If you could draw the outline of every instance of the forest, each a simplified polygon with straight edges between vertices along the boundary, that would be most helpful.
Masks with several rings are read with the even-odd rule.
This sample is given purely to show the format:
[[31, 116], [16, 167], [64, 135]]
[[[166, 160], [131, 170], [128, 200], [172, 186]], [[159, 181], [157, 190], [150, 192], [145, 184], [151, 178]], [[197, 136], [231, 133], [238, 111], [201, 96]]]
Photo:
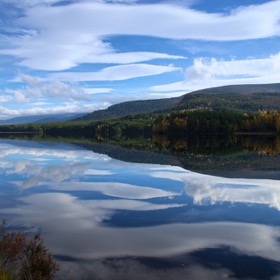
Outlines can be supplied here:
[[163, 134], [176, 137], [186, 135], [222, 134], [262, 134], [267, 133], [272, 134], [276, 134], [280, 133], [280, 113], [276, 111], [263, 111], [247, 113], [235, 110], [218, 110], [214, 111], [210, 110], [192, 110], [190, 111], [184, 111], [172, 113], [162, 118], [158, 118], [153, 125], [153, 133], [158, 134]]
[[0, 133], [20, 133], [24, 132], [33, 133], [55, 137], [83, 137], [100, 139], [104, 138], [137, 137], [151, 137], [157, 135], [163, 135], [169, 138], [177, 138], [196, 135], [202, 136], [209, 134], [234, 135], [237, 134], [280, 134], [280, 112], [272, 111], [245, 112], [238, 110], [223, 109], [217, 110], [199, 109], [201, 110], [186, 110], [169, 113], [164, 113], [142, 114], [119, 118], [96, 121], [84, 122], [66, 122], [48, 123], [15, 125], [6, 125], [0, 126]]

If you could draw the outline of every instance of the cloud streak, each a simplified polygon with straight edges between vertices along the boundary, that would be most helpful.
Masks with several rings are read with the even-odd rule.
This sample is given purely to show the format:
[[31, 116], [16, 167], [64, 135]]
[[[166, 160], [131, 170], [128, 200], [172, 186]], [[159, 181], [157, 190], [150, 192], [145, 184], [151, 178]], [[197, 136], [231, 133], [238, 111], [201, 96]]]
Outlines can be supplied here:
[[[78, 104], [70, 102], [68, 102], [57, 105], [53, 105], [46, 108], [44, 107], [25, 108], [19, 109], [13, 109], [7, 108], [3, 106], [0, 106], [0, 117], [4, 118], [8, 116], [14, 117], [23, 116], [37, 115], [54, 114], [72, 113], [91, 112], [100, 109], [100, 104]], [[31, 105], [34, 103], [30, 103]]]
[[115, 81], [126, 80], [134, 78], [144, 77], [163, 74], [165, 73], [177, 71], [182, 70], [178, 67], [175, 67], [171, 65], [167, 66], [154, 65], [146, 64], [130, 64], [128, 65], [121, 65], [104, 68], [97, 72], [65, 72], [57, 73], [49, 75], [50, 78], [56, 79], [64, 81], [70, 81], [74, 82], [79, 81], [79, 82], [84, 81]]
[[266, 38], [280, 35], [280, 20], [279, 0], [275, 0], [261, 5], [242, 7], [227, 14], [216, 14], [197, 11], [192, 9], [168, 4], [138, 5], [127, 5], [83, 2], [69, 5], [36, 7], [28, 9], [25, 16], [17, 21], [17, 25], [24, 29], [33, 30], [33, 35], [20, 36], [9, 38], [11, 49], [2, 49], [0, 53], [14, 55], [22, 59], [21, 65], [36, 69], [47, 70], [64, 70], [86, 62], [94, 63], [107, 62], [113, 63], [122, 60], [132, 62], [163, 57], [176, 58], [176, 56], [154, 53], [123, 53], [116, 57], [114, 47], [102, 39], [104, 38], [117, 35], [129, 35], [148, 36], [175, 39], [191, 39], [224, 41]]

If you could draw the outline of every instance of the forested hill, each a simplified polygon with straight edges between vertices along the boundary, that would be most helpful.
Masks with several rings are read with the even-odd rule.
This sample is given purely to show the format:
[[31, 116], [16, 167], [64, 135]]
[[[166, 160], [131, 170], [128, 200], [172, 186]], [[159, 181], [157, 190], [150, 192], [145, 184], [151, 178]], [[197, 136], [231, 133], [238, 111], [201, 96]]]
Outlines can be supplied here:
[[280, 111], [280, 84], [268, 84], [266, 85], [244, 85], [228, 86], [215, 88], [211, 88], [203, 90], [197, 91], [184, 95], [182, 99], [172, 110], [175, 111], [179, 110], [198, 109], [214, 109], [225, 108], [238, 109], [247, 111], [270, 110], [275, 110]]
[[216, 87], [208, 88], [200, 90], [195, 91], [190, 94], [232, 94], [237, 93], [245, 95], [247, 95], [259, 93], [280, 93], [280, 83], [274, 83], [272, 84], [252, 84], [236, 85], [232, 85]]
[[104, 120], [105, 119], [124, 117], [124, 116], [140, 114], [145, 113], [150, 113], [158, 111], [165, 110], [171, 108], [177, 104], [181, 101], [182, 97], [178, 97], [174, 98], [170, 98], [153, 100], [148, 100], [130, 101], [117, 104], [111, 106], [107, 109], [102, 110], [98, 110], [91, 113], [75, 120], [76, 121]]
[[238, 109], [247, 111], [270, 110], [275, 110], [280, 111], [280, 83], [275, 84], [262, 84], [240, 85], [235, 85], [210, 88], [192, 92], [176, 98], [172, 98], [152, 100], [144, 100], [124, 102], [111, 106], [107, 109], [95, 111], [76, 120], [81, 121], [102, 120], [106, 119], [124, 117], [129, 115], [133, 115], [147, 113], [152, 113], [158, 111], [176, 111], [194, 109], [212, 109], [227, 108]]

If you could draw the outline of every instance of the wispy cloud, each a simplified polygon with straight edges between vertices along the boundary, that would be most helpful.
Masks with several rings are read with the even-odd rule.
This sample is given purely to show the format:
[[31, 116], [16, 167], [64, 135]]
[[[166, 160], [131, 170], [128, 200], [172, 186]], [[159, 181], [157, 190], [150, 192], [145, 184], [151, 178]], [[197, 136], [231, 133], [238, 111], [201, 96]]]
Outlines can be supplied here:
[[172, 65], [165, 66], [146, 64], [130, 64], [128, 65], [121, 65], [104, 68], [97, 72], [67, 72], [57, 73], [49, 75], [49, 78], [54, 79], [58, 79], [64, 81], [95, 81], [111, 81], [126, 80], [134, 78], [144, 77], [166, 73], [171, 72], [178, 71], [181, 69]]
[[2, 3], [5, 3], [15, 5], [16, 7], [23, 8], [31, 7], [39, 5], [48, 5], [53, 4], [61, 1], [59, 0], [23, 0], [19, 1], [15, 0], [2, 0]]
[[93, 94], [108, 93], [113, 91], [113, 89], [111, 88], [83, 88], [84, 92], [86, 92], [88, 94]]
[[[32, 35], [9, 37], [10, 48], [2, 49], [0, 53], [14, 55], [21, 59], [21, 65], [36, 69], [49, 70], [60, 70], [67, 69], [86, 62], [119, 62], [115, 55], [113, 46], [102, 39], [114, 35], [138, 35], [177, 39], [192, 39], [224, 41], [264, 38], [280, 35], [280, 20], [279, 0], [275, 0], [261, 5], [242, 7], [227, 14], [216, 14], [197, 11], [192, 9], [168, 4], [138, 5], [121, 5], [113, 3], [95, 3], [85, 2], [62, 6], [49, 6], [29, 8], [26, 12], [26, 16], [17, 21], [17, 25], [22, 28], [37, 31]], [[129, 62], [142, 60], [138, 57], [147, 60], [141, 52], [135, 59], [130, 52], [127, 56], [123, 54]], [[155, 53], [149, 56], [156, 58]]]
[[[2, 0], [3, 3], [6, 3], [14, 5], [17, 7], [23, 8], [39, 6], [47, 6], [56, 4], [57, 5], [66, 5], [66, 3], [70, 4], [71, 3], [75, 3], [75, 0], [68, 0], [67, 2], [62, 0], [19, 0], [21, 1], [15, 0]], [[134, 4], [138, 1], [136, 0], [78, 0], [79, 2], [98, 3], [110, 3], [129, 4]]]
[[99, 55], [93, 55], [86, 58], [86, 62], [97, 63], [121, 64], [129, 64], [133, 63], [142, 62], [158, 59], [185, 59], [185, 57], [176, 55], [171, 55], [163, 53], [153, 52], [129, 52], [123, 53], [116, 52], [112, 53], [108, 53]]

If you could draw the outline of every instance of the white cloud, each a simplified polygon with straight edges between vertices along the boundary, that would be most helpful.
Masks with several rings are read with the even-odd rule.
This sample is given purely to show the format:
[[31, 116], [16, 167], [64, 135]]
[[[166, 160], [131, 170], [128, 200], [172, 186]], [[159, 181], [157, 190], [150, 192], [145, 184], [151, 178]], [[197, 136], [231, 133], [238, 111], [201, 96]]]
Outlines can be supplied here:
[[156, 91], [172, 91], [181, 90], [190, 91], [198, 89], [231, 84], [246, 84], [250, 83], [254, 84], [269, 83], [278, 83], [280, 80], [280, 53], [261, 59], [229, 60], [220, 60], [213, 58], [196, 58], [191, 66], [186, 69], [185, 74], [185, 81], [152, 87], [151, 90]]
[[42, 70], [47, 70], [54, 71], [66, 69], [76, 66], [81, 62], [85, 62], [87, 57], [91, 57], [93, 54], [97, 56], [108, 52], [112, 52], [112, 49], [109, 45], [102, 42], [91, 35], [75, 34], [74, 31], [72, 35], [69, 31], [65, 30], [65, 34], [61, 34], [58, 32], [50, 32], [50, 34], [38, 35], [33, 36], [31, 35], [27, 35], [22, 38], [14, 38], [14, 45], [19, 47], [7, 50], [0, 50], [0, 54], [5, 54], [17, 56], [24, 59], [18, 64], [32, 68]]
[[[24, 29], [35, 30], [34, 34], [9, 38], [11, 49], [2, 49], [0, 53], [14, 55], [22, 59], [21, 65], [36, 69], [49, 70], [61, 70], [70, 68], [85, 62], [104, 61], [120, 62], [114, 53], [114, 48], [102, 39], [114, 35], [140, 35], [176, 39], [192, 39], [226, 41], [231, 40], [242, 40], [264, 38], [280, 35], [280, 26], [279, 21], [280, 17], [279, 0], [275, 0], [261, 5], [242, 7], [227, 14], [211, 14], [169, 4], [137, 5], [122, 5], [114, 3], [94, 3], [86, 2], [60, 6], [49, 6], [29, 8], [26, 12], [26, 16], [17, 21], [17, 25]], [[142, 54], [130, 53], [119, 55], [129, 62], [149, 59]], [[152, 54], [152, 59], [158, 55]]]
[[39, 78], [24, 74], [22, 74], [19, 78], [22, 82], [26, 84], [25, 88], [14, 90], [10, 89], [6, 89], [5, 93], [14, 95], [15, 100], [18, 102], [28, 102], [35, 99], [42, 98], [61, 98], [67, 100], [91, 101], [91, 96], [82, 89], [82, 88], [64, 83], [58, 80], [50, 81], [52, 82], [44, 82]]
[[[39, 6], [45, 6], [62, 3], [64, 2], [64, 4], [66, 3], [62, 0], [19, 0], [21, 1], [15, 0], [2, 0], [3, 3], [6, 3], [14, 5], [17, 7], [23, 8]], [[68, 2], [72, 3], [79, 2], [77, 3], [86, 2], [91, 3], [89, 2], [96, 3], [113, 3], [130, 4], [134, 4], [138, 1], [136, 0], [71, 0]]]
[[106, 107], [108, 107], [99, 103], [89, 104], [79, 104], [71, 102], [69, 103], [62, 103], [59, 105], [50, 105], [48, 108], [32, 107], [32, 103], [28, 104], [33, 108], [25, 109], [12, 109], [2, 106], [0, 106], [0, 116], [4, 119], [8, 117], [9, 116], [15, 117], [24, 116], [37, 115], [56, 114], [75, 113], [90, 112], [101, 109]]
[[97, 94], [104, 93], [108, 93], [114, 90], [111, 88], [83, 88], [84, 92], [86, 92], [88, 94]]
[[115, 52], [113, 53], [109, 53], [98, 55], [94, 55], [86, 57], [86, 61], [84, 62], [90, 63], [88, 62], [97, 63], [106, 63], [123, 64], [127, 64], [141, 62], [157, 59], [184, 59], [185, 57], [155, 52], [131, 52], [119, 53]]
[[189, 67], [186, 72], [186, 80], [195, 81], [218, 79], [241, 79], [245, 76], [245, 78], [251, 77], [251, 79], [265, 79], [278, 74], [280, 78], [280, 52], [267, 58], [261, 59], [232, 60], [227, 61], [223, 60], [218, 60], [214, 58], [208, 59], [198, 58], [194, 60], [193, 66]]
[[48, 5], [56, 3], [62, 0], [19, 0], [21, 1], [15, 0], [2, 0], [3, 3], [11, 4], [21, 8], [31, 7], [39, 5]]
[[180, 70], [180, 68], [171, 65], [167, 66], [154, 65], [146, 64], [130, 64], [126, 65], [121, 65], [104, 68], [97, 72], [63, 72], [49, 75], [50, 78], [58, 79], [64, 81], [80, 82], [83, 81], [111, 81], [126, 80], [134, 78], [143, 77], [161, 74]]
[[106, 0], [102, 2], [116, 3], [119, 3], [132, 4], [136, 3], [138, 0]]
[[[279, 1], [277, 0], [260, 5], [244, 7], [242, 7], [227, 15], [223, 14], [212, 14], [198, 11], [173, 5], [162, 4], [146, 5], [113, 5], [93, 3], [94, 4], [87, 3], [58, 7], [37, 8], [30, 10], [26, 18], [22, 19], [22, 24], [31, 27], [39, 27], [53, 31], [55, 27], [65, 28], [66, 24], [74, 32], [78, 29], [84, 28], [84, 32], [88, 32], [97, 36], [125, 34], [123, 35], [147, 35], [166, 38], [187, 39], [222, 40], [236, 40], [269, 37], [275, 35], [279, 35], [279, 21], [280, 16], [279, 5]], [[74, 16], [79, 17], [79, 21], [68, 20]]]

